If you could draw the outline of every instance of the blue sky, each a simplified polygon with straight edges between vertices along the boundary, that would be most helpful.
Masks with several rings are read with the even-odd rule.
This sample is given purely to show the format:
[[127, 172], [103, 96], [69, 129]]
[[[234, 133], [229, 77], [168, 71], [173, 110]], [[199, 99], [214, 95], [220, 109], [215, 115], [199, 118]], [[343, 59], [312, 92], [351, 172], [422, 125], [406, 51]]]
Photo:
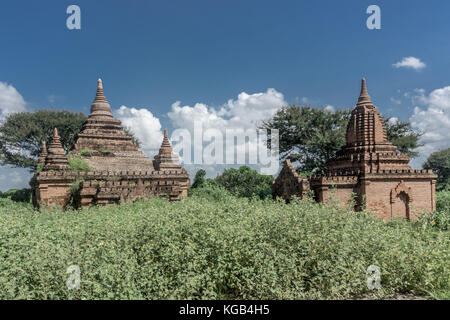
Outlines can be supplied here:
[[[174, 129], [183, 119], [168, 116], [174, 102], [181, 101], [182, 106], [194, 106], [197, 102], [216, 110], [230, 100], [239, 101], [238, 95], [243, 92], [249, 94], [266, 93], [270, 87], [282, 94], [285, 103], [310, 104], [319, 107], [331, 105], [336, 109], [355, 105], [361, 77], [366, 76], [370, 95], [383, 114], [405, 120], [414, 115], [416, 105], [416, 127], [422, 130], [436, 130], [422, 123], [439, 107], [448, 118], [446, 87], [450, 86], [450, 25], [449, 20], [450, 2], [445, 0], [413, 1], [372, 1], [356, 0], [334, 1], [269, 1], [265, 0], [189, 1], [80, 1], [1, 1], [0, 8], [0, 82], [14, 87], [24, 100], [26, 109], [49, 108], [88, 112], [94, 95], [97, 77], [102, 77], [106, 95], [114, 110], [123, 105], [132, 108], [149, 110], [164, 128]], [[66, 9], [71, 3], [81, 7], [81, 30], [67, 30], [66, 25]], [[381, 7], [381, 30], [369, 30], [366, 26], [366, 9], [371, 3]], [[415, 57], [426, 65], [420, 69], [392, 66], [406, 57]], [[7, 169], [0, 169], [0, 189], [5, 189], [2, 176], [8, 177]], [[439, 137], [433, 150], [445, 146], [445, 137]]]

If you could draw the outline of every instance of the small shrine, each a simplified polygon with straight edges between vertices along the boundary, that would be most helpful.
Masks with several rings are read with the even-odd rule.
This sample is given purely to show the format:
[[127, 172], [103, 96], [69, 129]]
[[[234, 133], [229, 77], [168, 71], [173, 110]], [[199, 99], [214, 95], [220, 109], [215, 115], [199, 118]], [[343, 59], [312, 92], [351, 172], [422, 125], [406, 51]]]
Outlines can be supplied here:
[[293, 195], [301, 197], [309, 190], [304, 186], [309, 185], [309, 189], [313, 191], [317, 201], [322, 202], [337, 200], [343, 205], [348, 205], [353, 199], [356, 204], [355, 209], [360, 210], [365, 207], [370, 211], [375, 211], [380, 218], [389, 219], [396, 217], [403, 217], [409, 219], [416, 219], [421, 212], [436, 210], [435, 189], [437, 175], [430, 170], [413, 170], [409, 165], [409, 156], [398, 152], [397, 147], [387, 140], [386, 128], [378, 109], [373, 104], [367, 91], [366, 80], [362, 79], [361, 91], [356, 106], [353, 110], [346, 131], [346, 143], [326, 165], [325, 174], [302, 178], [298, 176], [289, 161], [286, 161], [280, 173], [273, 185], [273, 196], [287, 199]]

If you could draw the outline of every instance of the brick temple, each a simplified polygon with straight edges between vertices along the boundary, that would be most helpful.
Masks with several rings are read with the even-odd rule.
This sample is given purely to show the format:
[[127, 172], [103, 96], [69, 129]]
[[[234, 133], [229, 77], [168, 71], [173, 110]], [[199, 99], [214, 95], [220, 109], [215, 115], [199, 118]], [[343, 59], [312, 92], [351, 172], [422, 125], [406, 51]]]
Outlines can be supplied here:
[[[33, 202], [35, 206], [43, 205], [49, 207], [55, 205], [81, 207], [87, 207], [94, 204], [107, 204], [133, 201], [140, 198], [147, 199], [153, 196], [163, 196], [175, 201], [187, 196], [187, 189], [190, 183], [189, 176], [184, 168], [178, 164], [177, 158], [174, 154], [166, 131], [159, 152], [153, 161], [142, 153], [132, 141], [132, 137], [125, 132], [120, 120], [113, 119], [110, 105], [105, 97], [101, 79], [98, 79], [97, 92], [88, 117], [83, 126], [82, 130], [78, 135], [74, 148], [66, 155], [61, 144], [57, 128], [54, 129], [53, 139], [48, 148], [44, 143], [42, 152], [39, 158], [39, 162], [43, 168], [41, 172], [37, 173], [32, 186], [33, 192]], [[82, 159], [90, 169], [78, 171], [71, 168], [68, 160], [69, 156], [75, 159]]]
[[356, 204], [354, 209], [361, 210], [364, 206], [371, 211], [375, 211], [379, 218], [388, 219], [396, 217], [403, 217], [409, 219], [416, 219], [421, 212], [427, 212], [435, 210], [435, 187], [437, 176], [430, 170], [413, 170], [409, 165], [409, 156], [398, 152], [397, 147], [387, 140], [386, 128], [378, 109], [373, 104], [368, 94], [365, 79], [362, 79], [361, 92], [356, 106], [353, 110], [346, 130], [346, 144], [337, 153], [334, 159], [327, 162], [325, 174], [302, 178], [298, 175], [289, 160], [286, 160], [279, 175], [273, 184], [272, 193], [274, 197], [281, 197], [288, 201], [293, 196], [303, 197], [307, 191], [312, 190], [317, 201], [322, 202], [336, 200], [343, 205], [348, 205], [354, 199]]

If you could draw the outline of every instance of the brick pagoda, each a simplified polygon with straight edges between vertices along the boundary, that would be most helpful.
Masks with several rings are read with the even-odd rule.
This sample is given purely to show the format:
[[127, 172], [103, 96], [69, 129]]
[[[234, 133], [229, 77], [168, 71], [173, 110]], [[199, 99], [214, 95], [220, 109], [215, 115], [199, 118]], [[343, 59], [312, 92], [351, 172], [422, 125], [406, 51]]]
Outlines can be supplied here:
[[92, 204], [104, 204], [133, 201], [139, 198], [147, 199], [153, 196], [162, 196], [167, 197], [171, 200], [178, 200], [187, 195], [187, 189], [189, 185], [189, 176], [183, 167], [179, 165], [171, 147], [166, 129], [159, 153], [153, 161], [140, 151], [131, 138], [124, 130], [120, 121], [113, 118], [110, 105], [104, 95], [102, 82], [99, 78], [97, 88], [97, 93], [91, 108], [90, 114], [77, 138], [75, 146], [70, 152], [70, 157], [82, 159], [90, 168], [86, 171], [71, 170], [68, 159], [61, 145], [56, 127], [52, 143], [47, 150], [45, 143], [38, 162], [44, 165], [42, 171], [36, 174], [33, 184], [33, 203], [37, 206], [41, 204], [50, 207], [56, 204], [64, 207], [70, 204], [76, 207], [87, 207]]
[[285, 163], [280, 175], [274, 182], [273, 195], [287, 198], [292, 195], [302, 196], [304, 191], [300, 192], [297, 186], [293, 192], [290, 186], [303, 184], [302, 180], [307, 180], [315, 195], [317, 201], [324, 202], [334, 198], [344, 205], [349, 204], [354, 196], [356, 201], [356, 210], [360, 210], [365, 205], [369, 211], [375, 211], [378, 217], [385, 219], [396, 217], [404, 217], [408, 219], [416, 219], [421, 212], [435, 210], [435, 185], [437, 176], [430, 170], [413, 170], [409, 165], [409, 157], [405, 154], [398, 153], [397, 147], [387, 140], [386, 128], [381, 116], [368, 95], [365, 79], [362, 79], [361, 92], [356, 106], [352, 112], [346, 133], [346, 145], [339, 150], [334, 158], [326, 164], [326, 174], [315, 176], [304, 179], [299, 178], [291, 167], [290, 163]]

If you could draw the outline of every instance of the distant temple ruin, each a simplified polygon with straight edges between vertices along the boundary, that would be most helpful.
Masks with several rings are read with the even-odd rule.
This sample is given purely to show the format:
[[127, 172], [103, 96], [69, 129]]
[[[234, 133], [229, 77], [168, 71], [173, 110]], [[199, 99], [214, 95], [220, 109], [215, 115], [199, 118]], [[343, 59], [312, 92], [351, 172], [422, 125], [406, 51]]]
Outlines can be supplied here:
[[[47, 150], [45, 142], [39, 160], [42, 171], [38, 172], [33, 180], [32, 187], [33, 202], [35, 206], [43, 205], [49, 207], [55, 205], [81, 207], [87, 207], [92, 204], [105, 204], [134, 201], [139, 198], [147, 199], [153, 196], [163, 196], [173, 200], [178, 200], [187, 195], [187, 189], [190, 183], [189, 176], [184, 168], [179, 164], [170, 144], [166, 129], [160, 150], [153, 161], [143, 154], [133, 142], [132, 137], [125, 132], [120, 121], [113, 118], [110, 106], [104, 95], [101, 78], [99, 79], [96, 96], [90, 110], [90, 114], [78, 136], [77, 141], [73, 149], [66, 155], [60, 141], [56, 127], [52, 141]], [[87, 170], [74, 170], [69, 164], [69, 157], [77, 159], [88, 166]]]
[[334, 158], [326, 164], [326, 174], [301, 178], [287, 159], [279, 175], [273, 184], [272, 193], [274, 197], [281, 197], [288, 201], [293, 196], [303, 197], [310, 189], [318, 202], [326, 202], [334, 199], [347, 206], [354, 199], [356, 204], [355, 209], [360, 210], [365, 206], [368, 210], [376, 212], [378, 217], [385, 219], [397, 217], [404, 217], [408, 219], [416, 219], [421, 212], [435, 210], [435, 187], [437, 176], [430, 170], [413, 170], [408, 164], [410, 159], [408, 155], [397, 152], [397, 147], [387, 140], [386, 128], [382, 118], [368, 95], [365, 78], [363, 79], [359, 98], [356, 106], [352, 112], [346, 133], [346, 145], [339, 150]]

